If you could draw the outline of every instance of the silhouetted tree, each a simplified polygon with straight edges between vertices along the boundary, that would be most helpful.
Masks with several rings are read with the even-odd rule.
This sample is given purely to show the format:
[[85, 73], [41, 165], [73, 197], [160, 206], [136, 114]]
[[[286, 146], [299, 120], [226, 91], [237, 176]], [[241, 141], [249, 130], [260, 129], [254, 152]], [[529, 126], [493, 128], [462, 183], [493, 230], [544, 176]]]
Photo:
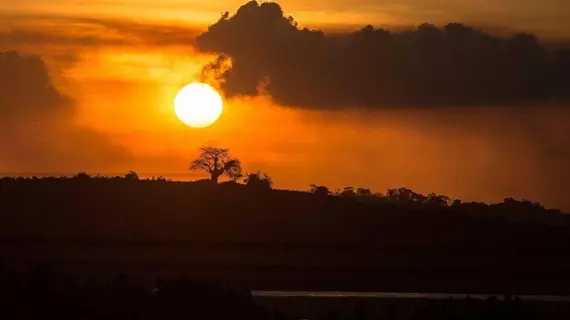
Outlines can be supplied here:
[[451, 206], [454, 207], [458, 207], [462, 205], [462, 201], [458, 199], [456, 199], [452, 201]]
[[138, 181], [139, 179], [139, 175], [134, 171], [130, 171], [125, 175], [125, 179], [127, 180], [134, 181]]
[[370, 189], [360, 188], [358, 188], [356, 192], [356, 195], [359, 197], [369, 197], [373, 196], [373, 194]]
[[238, 159], [231, 156], [228, 149], [209, 147], [204, 147], [200, 149], [201, 152], [199, 158], [195, 160], [191, 163], [190, 170], [203, 170], [210, 174], [210, 180], [215, 183], [218, 183], [219, 177], [225, 174], [228, 177], [233, 180], [239, 179], [242, 176], [241, 171], [241, 163]]
[[328, 187], [320, 185], [316, 185], [314, 183], [311, 187], [310, 192], [317, 195], [328, 195], [331, 193]]
[[264, 189], [268, 190], [272, 188], [273, 184], [272, 178], [266, 173], [262, 174], [259, 170], [255, 173], [250, 173], [246, 174], [246, 178], [245, 176], [244, 182], [246, 186], [257, 189]]
[[355, 192], [353, 187], [346, 187], [340, 192], [339, 196], [346, 198], [352, 198], [356, 196], [356, 192]]
[[391, 201], [405, 203], [407, 202], [412, 203], [421, 203], [425, 201], [426, 197], [411, 190], [407, 188], [400, 188], [396, 189], [388, 189], [387, 196]]
[[430, 193], [425, 201], [426, 201], [427, 204], [430, 204], [440, 206], [448, 206], [450, 201], [450, 199], [448, 196], [442, 195], [438, 195], [434, 193]]
[[91, 176], [84, 172], [80, 172], [73, 177], [73, 178], [77, 180], [81, 180], [83, 181], [92, 179], [91, 178]]

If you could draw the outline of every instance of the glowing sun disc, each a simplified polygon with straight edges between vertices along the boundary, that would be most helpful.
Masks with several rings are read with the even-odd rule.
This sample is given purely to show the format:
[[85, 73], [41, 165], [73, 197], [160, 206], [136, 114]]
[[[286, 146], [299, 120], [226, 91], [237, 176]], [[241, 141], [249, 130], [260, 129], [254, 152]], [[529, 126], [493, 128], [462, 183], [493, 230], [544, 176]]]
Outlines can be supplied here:
[[221, 115], [223, 107], [223, 101], [221, 96], [214, 88], [207, 84], [195, 82], [188, 85], [182, 88], [175, 97], [174, 104], [175, 112], [180, 121], [191, 127], [198, 128], [203, 128], [211, 125], [218, 120]]

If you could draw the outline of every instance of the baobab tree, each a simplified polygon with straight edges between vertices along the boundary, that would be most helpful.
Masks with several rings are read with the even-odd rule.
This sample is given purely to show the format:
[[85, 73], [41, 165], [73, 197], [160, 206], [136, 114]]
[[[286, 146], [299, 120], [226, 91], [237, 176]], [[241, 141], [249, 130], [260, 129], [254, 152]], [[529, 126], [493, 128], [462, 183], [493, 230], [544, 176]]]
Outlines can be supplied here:
[[227, 149], [211, 147], [202, 147], [200, 150], [200, 156], [191, 163], [190, 170], [196, 171], [197, 170], [202, 170], [210, 174], [210, 180], [214, 183], [218, 183], [219, 177], [225, 175], [234, 181], [242, 176], [241, 162], [238, 159], [230, 155], [229, 150]]

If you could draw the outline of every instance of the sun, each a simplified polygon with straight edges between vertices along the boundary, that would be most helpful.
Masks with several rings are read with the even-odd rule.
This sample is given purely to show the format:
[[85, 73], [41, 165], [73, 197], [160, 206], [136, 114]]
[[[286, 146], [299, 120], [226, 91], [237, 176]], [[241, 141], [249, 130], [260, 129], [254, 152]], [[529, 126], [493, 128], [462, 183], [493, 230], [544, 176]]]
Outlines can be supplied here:
[[194, 82], [182, 88], [178, 93], [174, 101], [174, 107], [177, 117], [185, 124], [191, 127], [198, 128], [202, 128], [207, 127], [216, 122], [221, 115], [223, 107], [223, 101], [221, 95], [211, 86], [204, 83]]

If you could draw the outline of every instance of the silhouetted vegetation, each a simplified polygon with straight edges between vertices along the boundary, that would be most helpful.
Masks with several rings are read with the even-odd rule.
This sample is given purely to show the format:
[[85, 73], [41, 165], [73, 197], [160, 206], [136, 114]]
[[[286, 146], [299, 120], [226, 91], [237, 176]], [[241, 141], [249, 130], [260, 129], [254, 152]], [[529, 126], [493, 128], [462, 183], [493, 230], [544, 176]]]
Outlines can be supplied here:
[[193, 161], [190, 167], [191, 170], [201, 170], [206, 172], [210, 175], [212, 183], [218, 183], [219, 177], [225, 175], [234, 180], [239, 178], [242, 176], [241, 171], [241, 164], [239, 160], [230, 155], [229, 150], [227, 149], [211, 147], [204, 147], [200, 149], [200, 152], [199, 158]]
[[125, 179], [135, 181], [139, 180], [139, 176], [136, 172], [132, 171], [130, 171], [125, 175]]
[[[220, 20], [197, 38], [197, 43], [202, 51], [221, 53], [225, 55], [205, 69], [205, 73], [213, 71], [222, 78], [223, 90], [230, 95], [256, 95], [259, 84], [267, 81], [266, 92], [280, 103], [290, 106], [325, 109], [346, 108], [356, 106], [380, 109], [397, 105], [413, 107], [427, 106], [460, 108], [466, 106], [525, 104], [540, 101], [567, 101], [570, 96], [570, 50], [544, 48], [535, 35], [520, 33], [504, 37], [493, 35], [460, 23], [450, 23], [442, 27], [424, 23], [413, 29], [395, 32], [369, 25], [349, 35], [329, 35], [319, 30], [301, 29], [292, 17], [286, 17], [278, 3], [250, 1], [239, 9], [235, 15], [224, 14]], [[231, 59], [231, 72], [227, 67], [227, 59]], [[244, 43], [234, 39], [248, 39]]]
[[[239, 279], [265, 286], [267, 281], [281, 288], [291, 288], [418, 291], [519, 292], [566, 293], [570, 285], [570, 255], [570, 217], [558, 210], [548, 209], [537, 203], [510, 199], [494, 204], [463, 202], [435, 194], [423, 195], [406, 188], [392, 189], [383, 194], [364, 188], [346, 188], [331, 194], [325, 186], [311, 186], [310, 192], [269, 190], [270, 182], [262, 173], [247, 176], [249, 186], [235, 182], [212, 185], [211, 180], [192, 182], [175, 182], [165, 178], [135, 179], [139, 175], [131, 171], [124, 176], [108, 177], [80, 173], [72, 177], [24, 178], [0, 178], [0, 258], [31, 261], [55, 259], [61, 263], [114, 264], [125, 259], [131, 264], [165, 264], [202, 272], [201, 265], [208, 265], [208, 272], [236, 274]], [[100, 252], [92, 256], [83, 254], [83, 245], [95, 245], [88, 252]], [[185, 254], [186, 247], [201, 250], [202, 254]], [[52, 247], [56, 251], [32, 249], [38, 245]], [[351, 274], [350, 280], [343, 278], [346, 273]], [[259, 189], [268, 191], [260, 197]]]
[[311, 187], [310, 192], [317, 195], [328, 195], [331, 193], [328, 187], [320, 185], [316, 185], [312, 184]]
[[251, 188], [257, 189], [260, 190], [268, 190], [272, 188], [273, 186], [273, 182], [271, 177], [266, 173], [262, 173], [258, 171], [254, 173], [250, 173], [246, 174], [246, 176], [244, 180], [245, 185]]

